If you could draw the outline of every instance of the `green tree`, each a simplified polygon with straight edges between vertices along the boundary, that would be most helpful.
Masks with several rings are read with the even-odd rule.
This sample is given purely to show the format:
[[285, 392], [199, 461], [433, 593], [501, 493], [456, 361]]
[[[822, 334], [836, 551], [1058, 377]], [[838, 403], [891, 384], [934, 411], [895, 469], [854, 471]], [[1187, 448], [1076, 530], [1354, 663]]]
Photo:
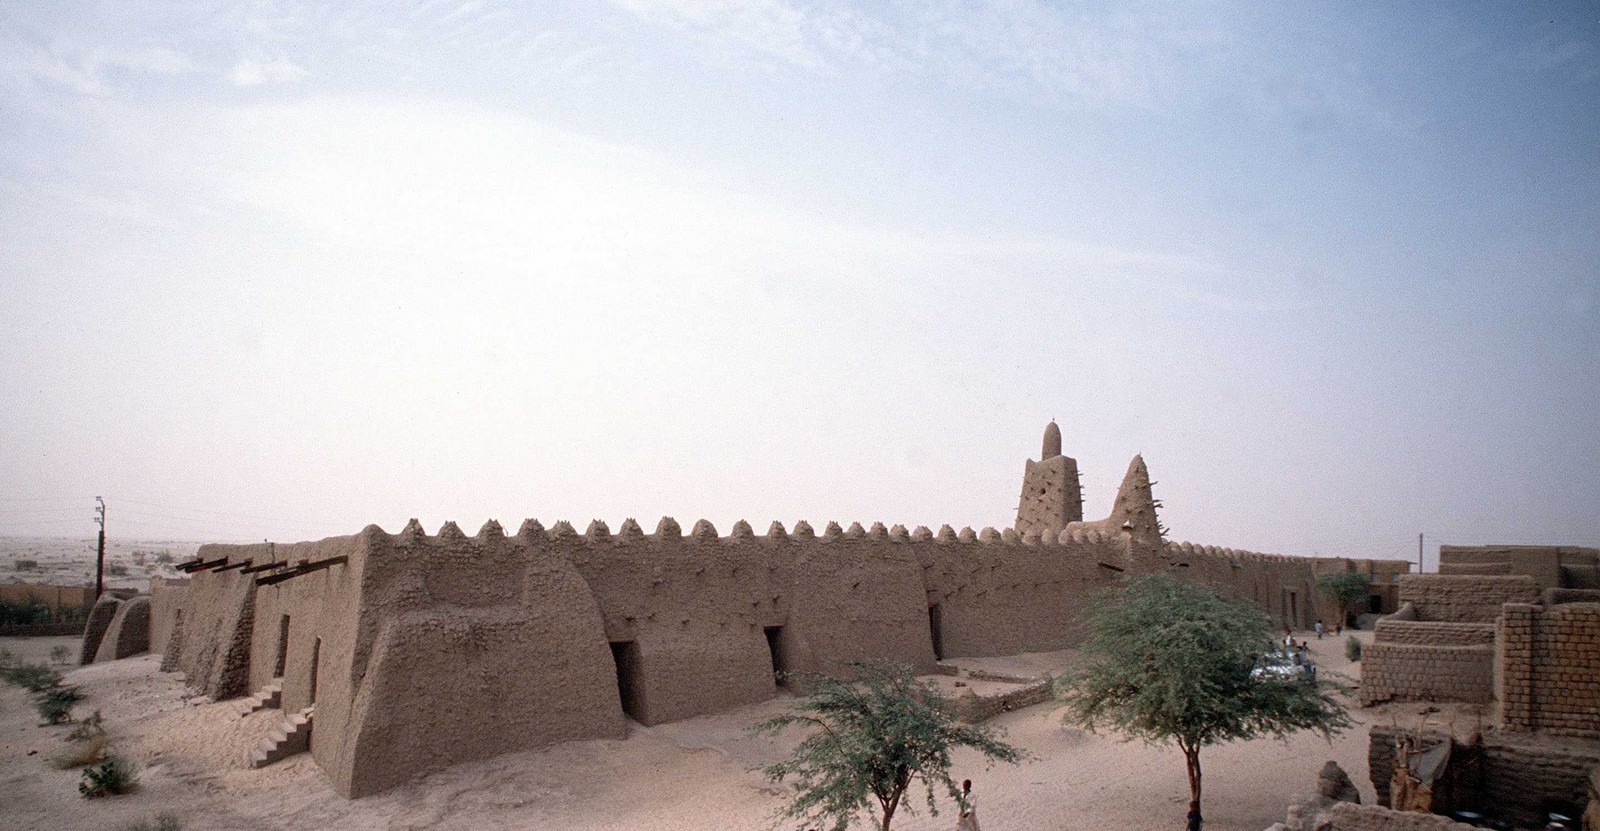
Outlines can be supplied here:
[[863, 811], [872, 816], [878, 828], [887, 831], [898, 808], [912, 809], [902, 800], [915, 779], [923, 780], [929, 812], [937, 816], [936, 785], [954, 799], [958, 793], [950, 774], [952, 750], [970, 746], [991, 761], [1019, 762], [1024, 754], [1001, 740], [992, 728], [959, 724], [950, 714], [949, 702], [932, 683], [916, 680], [906, 666], [859, 661], [848, 665], [855, 675], [854, 682], [821, 676], [807, 676], [800, 681], [804, 697], [787, 712], [755, 725], [754, 732], [773, 736], [795, 725], [811, 731], [796, 747], [790, 759], [762, 769], [769, 782], [793, 781], [793, 792], [779, 815], [783, 818], [842, 831]]
[[1322, 574], [1317, 577], [1318, 587], [1332, 600], [1337, 604], [1345, 623], [1350, 624], [1351, 612], [1366, 601], [1371, 592], [1371, 581], [1366, 575], [1359, 572], [1345, 571]]
[[1249, 604], [1227, 600], [1201, 585], [1160, 574], [1131, 579], [1089, 613], [1089, 637], [1081, 648], [1084, 666], [1062, 678], [1059, 687], [1068, 722], [1092, 730], [1103, 727], [1157, 746], [1175, 742], [1185, 755], [1192, 803], [1198, 809], [1202, 791], [1201, 749], [1209, 745], [1270, 735], [1281, 739], [1298, 730], [1315, 729], [1329, 739], [1350, 724], [1343, 707], [1313, 677], [1253, 673], [1261, 656], [1273, 647], [1268, 617]]

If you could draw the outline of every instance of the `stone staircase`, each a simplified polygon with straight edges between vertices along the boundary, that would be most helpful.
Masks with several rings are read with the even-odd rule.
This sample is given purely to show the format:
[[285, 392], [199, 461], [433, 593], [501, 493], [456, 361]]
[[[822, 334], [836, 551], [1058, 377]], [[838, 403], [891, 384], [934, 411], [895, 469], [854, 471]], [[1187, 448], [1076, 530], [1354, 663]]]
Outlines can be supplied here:
[[279, 677], [274, 679], [265, 686], [251, 695], [243, 699], [238, 706], [238, 712], [241, 719], [259, 710], [267, 708], [277, 709], [281, 708], [282, 699], [283, 679]]
[[269, 736], [262, 738], [249, 752], [247, 758], [248, 766], [253, 769], [264, 767], [296, 754], [308, 752], [314, 712], [314, 705], [284, 717]]

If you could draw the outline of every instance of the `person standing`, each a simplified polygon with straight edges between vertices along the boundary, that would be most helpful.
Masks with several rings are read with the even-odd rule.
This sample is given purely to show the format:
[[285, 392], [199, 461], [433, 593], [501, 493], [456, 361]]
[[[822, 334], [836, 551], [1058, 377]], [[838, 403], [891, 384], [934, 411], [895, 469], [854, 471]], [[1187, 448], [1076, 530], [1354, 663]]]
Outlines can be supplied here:
[[1318, 640], [1323, 639], [1324, 631], [1324, 625], [1321, 619], [1318, 619], [1315, 623], [1314, 628]]
[[965, 779], [962, 784], [962, 792], [958, 800], [960, 810], [957, 827], [957, 831], [980, 831], [976, 813], [975, 797], [971, 793], [972, 784], [970, 779]]

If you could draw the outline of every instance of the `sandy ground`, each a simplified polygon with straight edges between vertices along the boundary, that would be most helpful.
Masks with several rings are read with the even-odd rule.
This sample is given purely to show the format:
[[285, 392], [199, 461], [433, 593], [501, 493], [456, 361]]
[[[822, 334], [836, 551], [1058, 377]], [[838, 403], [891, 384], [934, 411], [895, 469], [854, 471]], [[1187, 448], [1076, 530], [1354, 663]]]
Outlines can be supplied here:
[[[0, 583], [21, 583], [66, 586], [93, 586], [95, 577], [96, 540], [90, 538], [80, 539], [0, 536]], [[129, 588], [147, 592], [151, 576], [174, 577], [182, 576], [171, 565], [192, 559], [200, 544], [195, 542], [164, 540], [140, 540], [111, 538], [107, 540], [106, 585], [112, 588]], [[19, 561], [32, 561], [38, 565], [19, 568]]]
[[[785, 756], [796, 737], [778, 743], [749, 736], [745, 727], [789, 705], [783, 697], [739, 710], [650, 728], [634, 725], [627, 740], [579, 742], [457, 766], [381, 795], [354, 801], [338, 796], [308, 755], [260, 770], [244, 768], [244, 752], [280, 715], [271, 710], [240, 719], [233, 704], [191, 698], [176, 675], [159, 673], [156, 656], [144, 656], [70, 670], [67, 677], [89, 695], [77, 712], [101, 711], [115, 744], [142, 765], [140, 790], [130, 796], [90, 801], [77, 796], [78, 771], [54, 771], [46, 761], [61, 750], [67, 727], [41, 727], [23, 691], [0, 686], [0, 829], [66, 828], [109, 831], [165, 811], [177, 815], [186, 829], [390, 829], [525, 829], [710, 831], [770, 828], [779, 793], [753, 770]], [[973, 778], [986, 830], [1074, 831], [1181, 828], [1187, 791], [1182, 757], [1175, 749], [1146, 747], [1063, 727], [1056, 712], [1038, 705], [990, 721], [1035, 758], [1027, 764], [986, 769], [970, 754], [956, 757], [956, 776]], [[1208, 830], [1259, 831], [1282, 817], [1287, 801], [1312, 790], [1323, 762], [1334, 758], [1350, 773], [1370, 803], [1364, 723], [1414, 720], [1425, 705], [1354, 712], [1361, 725], [1329, 744], [1312, 734], [1208, 748], [1203, 755]], [[1071, 653], [960, 660], [961, 665], [1011, 675], [1032, 675], [1060, 664]], [[76, 643], [72, 638], [0, 638], [0, 647], [27, 659], [45, 660], [52, 646]], [[1310, 642], [1324, 671], [1355, 675], [1337, 639]], [[952, 811], [931, 818], [920, 806], [917, 814], [897, 816], [894, 828], [909, 831], [954, 828]]]

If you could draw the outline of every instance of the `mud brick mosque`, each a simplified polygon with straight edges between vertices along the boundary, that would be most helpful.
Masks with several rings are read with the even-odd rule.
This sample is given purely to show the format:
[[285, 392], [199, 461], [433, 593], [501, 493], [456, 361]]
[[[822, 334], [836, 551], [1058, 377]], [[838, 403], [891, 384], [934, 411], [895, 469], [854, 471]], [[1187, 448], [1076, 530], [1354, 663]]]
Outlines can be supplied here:
[[447, 765], [574, 740], [625, 737], [628, 718], [650, 726], [763, 701], [776, 693], [774, 671], [830, 672], [849, 659], [880, 659], [932, 673], [941, 659], [1064, 649], [1081, 642], [1083, 613], [1096, 593], [1130, 574], [1168, 572], [1255, 603], [1275, 618], [1300, 629], [1337, 615], [1315, 591], [1318, 573], [1357, 570], [1374, 579], [1373, 612], [1396, 610], [1396, 576], [1409, 571], [1408, 561], [1278, 556], [1164, 540], [1144, 460], [1133, 457], [1107, 517], [1085, 522], [1077, 462], [1061, 453], [1061, 434], [1053, 422], [1046, 428], [1041, 457], [1026, 462], [1016, 523], [1003, 531], [851, 524], [772, 523], [762, 535], [740, 520], [724, 535], [703, 519], [687, 529], [663, 517], [649, 533], [631, 518], [613, 530], [597, 519], [580, 532], [571, 523], [527, 520], [512, 534], [492, 519], [470, 537], [450, 521], [430, 535], [414, 520], [394, 535], [372, 525], [353, 535], [291, 544], [205, 545], [183, 579], [154, 581], [150, 597], [97, 609], [84, 638], [88, 657], [136, 618], [146, 621], [149, 645], [196, 690], [215, 699], [241, 698], [243, 707], [278, 706], [290, 714], [280, 734], [253, 751], [257, 765], [306, 748], [341, 793], [354, 797], [377, 793]]

